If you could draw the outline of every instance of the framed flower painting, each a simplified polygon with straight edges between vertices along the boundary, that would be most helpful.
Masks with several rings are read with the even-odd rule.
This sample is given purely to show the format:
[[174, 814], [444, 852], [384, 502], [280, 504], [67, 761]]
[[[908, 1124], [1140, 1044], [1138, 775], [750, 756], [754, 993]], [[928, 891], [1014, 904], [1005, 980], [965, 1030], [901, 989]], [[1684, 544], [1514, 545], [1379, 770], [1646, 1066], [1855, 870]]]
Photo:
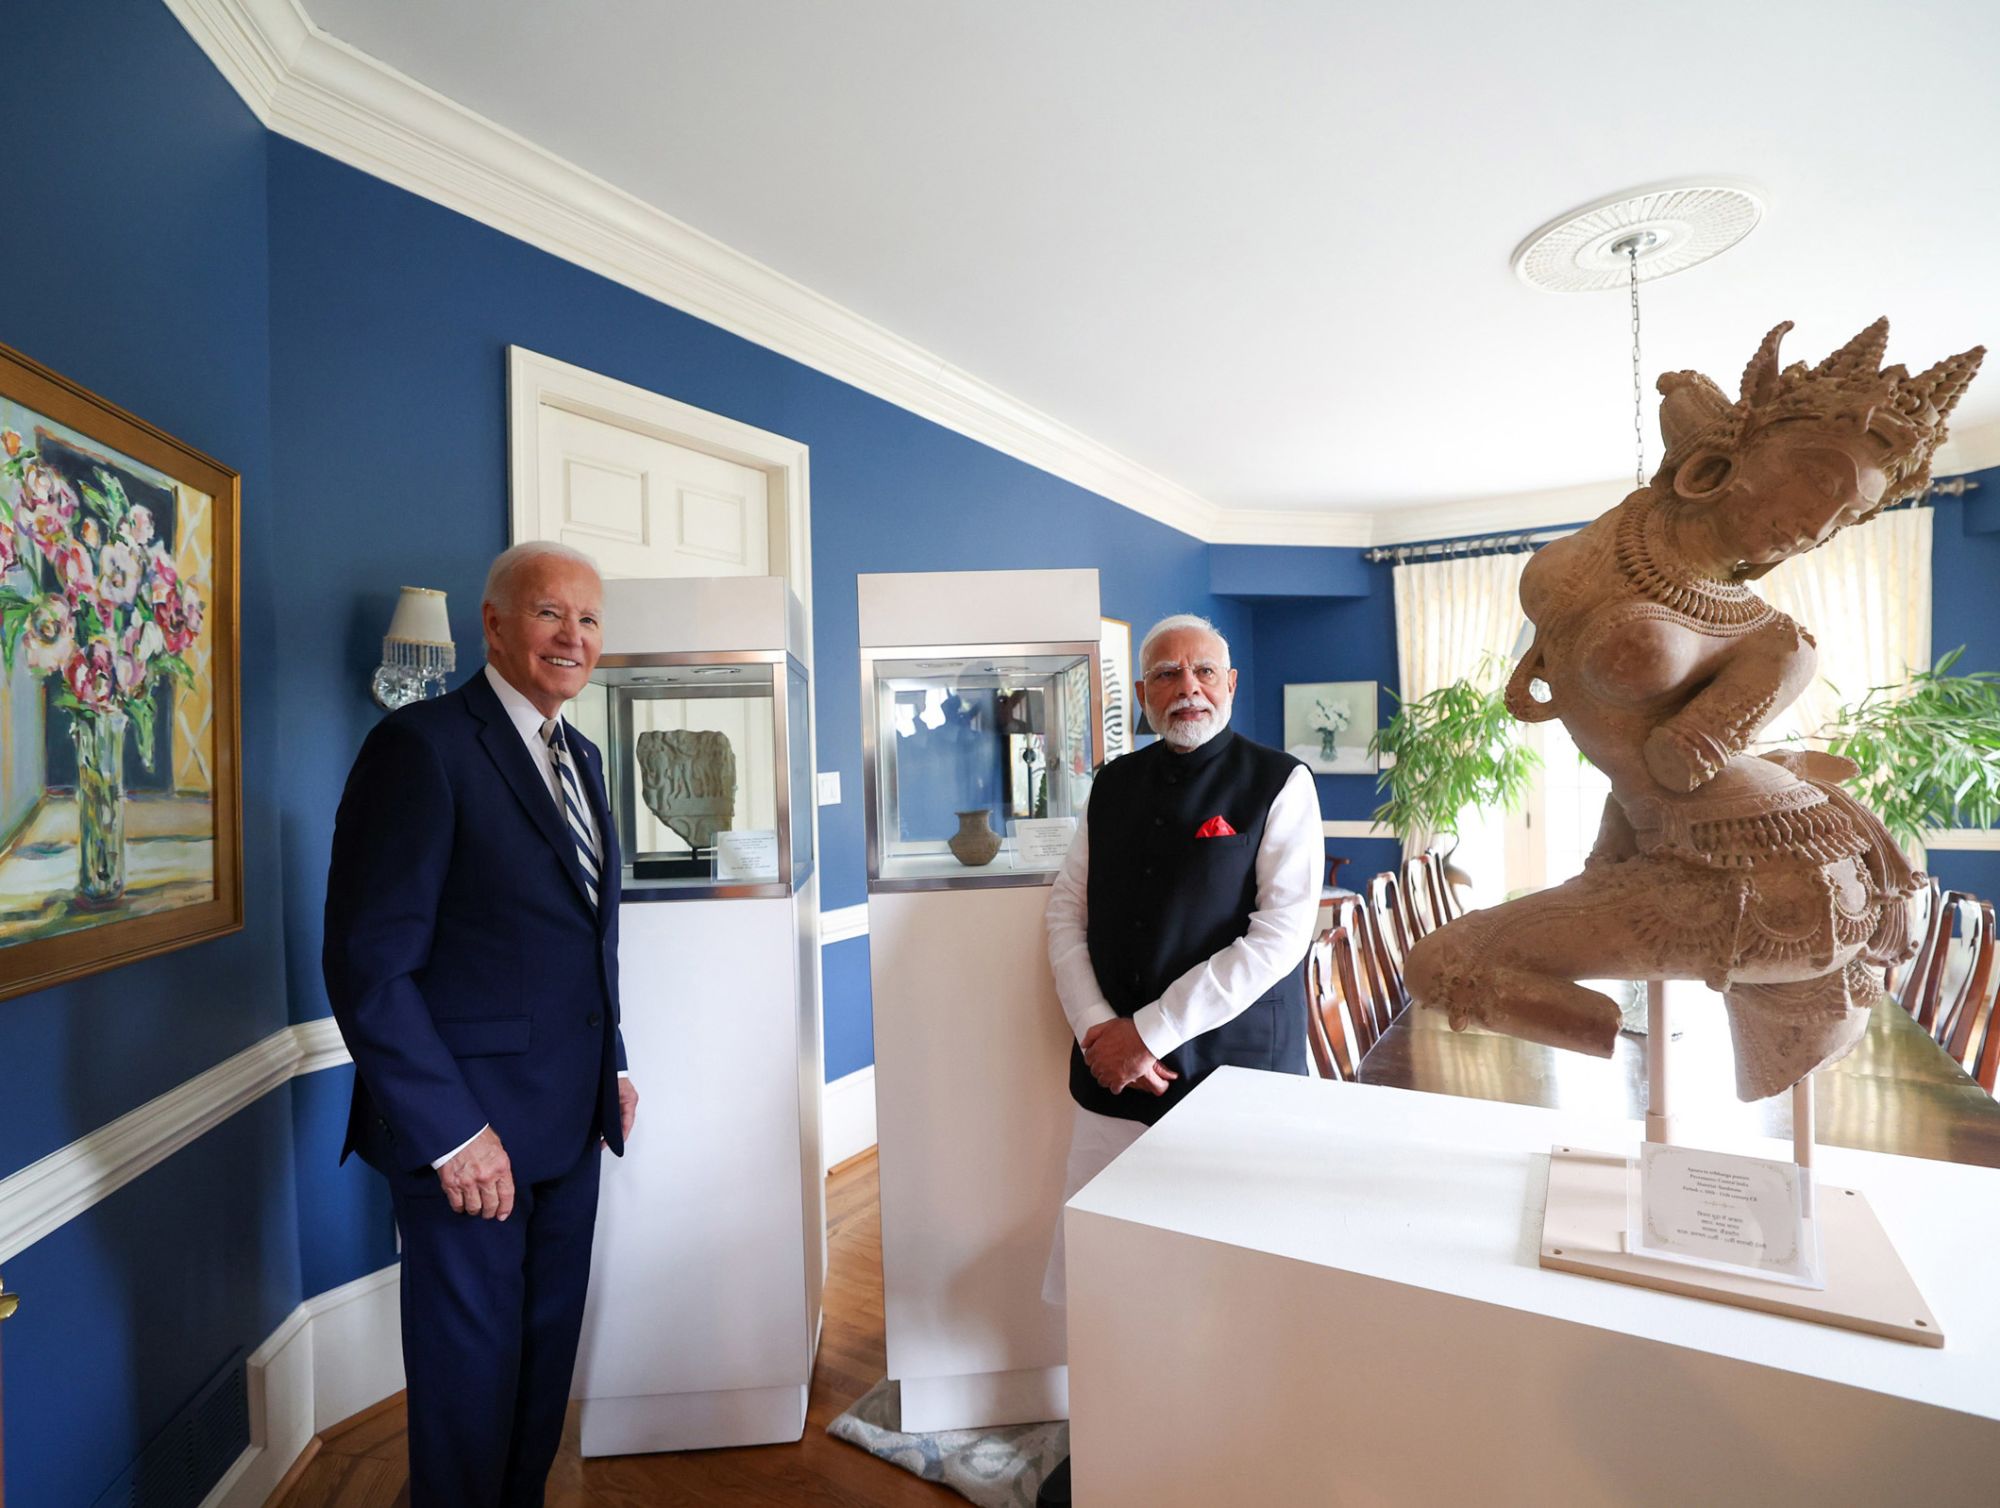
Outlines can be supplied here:
[[0, 999], [236, 930], [243, 920], [237, 612], [238, 474], [21, 355], [0, 345]]
[[1283, 687], [1283, 735], [1285, 749], [1320, 774], [1375, 774], [1378, 760], [1368, 750], [1377, 725], [1378, 683], [1371, 681], [1289, 684]]

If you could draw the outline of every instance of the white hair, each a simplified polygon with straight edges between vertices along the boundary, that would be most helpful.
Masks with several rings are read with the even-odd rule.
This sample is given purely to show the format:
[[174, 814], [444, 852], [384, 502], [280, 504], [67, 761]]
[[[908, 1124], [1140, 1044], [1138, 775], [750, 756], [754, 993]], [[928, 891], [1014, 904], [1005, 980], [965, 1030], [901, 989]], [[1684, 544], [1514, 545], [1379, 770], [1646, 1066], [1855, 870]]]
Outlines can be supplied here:
[[556, 559], [579, 565], [602, 578], [594, 562], [581, 551], [553, 541], [532, 540], [513, 545], [495, 558], [489, 569], [482, 596], [482, 606], [489, 603], [504, 610], [511, 608], [518, 578], [526, 567], [539, 560]]
[[1198, 630], [1214, 637], [1222, 646], [1222, 669], [1229, 669], [1231, 664], [1229, 646], [1226, 639], [1208, 619], [1194, 614], [1183, 613], [1171, 615], [1160, 620], [1147, 631], [1142, 640], [1137, 669], [1142, 678], [1149, 667], [1150, 650], [1156, 640], [1164, 634], [1179, 630]]

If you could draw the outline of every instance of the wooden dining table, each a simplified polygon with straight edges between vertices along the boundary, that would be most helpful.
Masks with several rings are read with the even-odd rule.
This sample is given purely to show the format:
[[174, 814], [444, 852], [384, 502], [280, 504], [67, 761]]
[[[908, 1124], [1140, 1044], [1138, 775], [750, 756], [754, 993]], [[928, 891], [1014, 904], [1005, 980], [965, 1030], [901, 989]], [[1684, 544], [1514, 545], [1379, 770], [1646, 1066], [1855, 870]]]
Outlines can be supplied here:
[[[1850, 1054], [1814, 1074], [1816, 1140], [1831, 1145], [2000, 1168], [2000, 1106], [1897, 1003], [1886, 999], [1873, 1009], [1866, 1034]], [[1646, 1038], [1636, 1030], [1621, 1031], [1608, 1061], [1474, 1028], [1454, 1033], [1442, 1011], [1409, 1009], [1392, 1024], [1360, 1063], [1356, 1077], [1364, 1083], [1635, 1119], [1644, 1118], [1647, 1095]], [[1745, 1103], [1735, 1099], [1733, 1054], [1721, 999], [1698, 984], [1675, 982], [1668, 987], [1672, 1032], [1670, 1054], [1677, 1138], [1699, 1145], [1746, 1135], [1791, 1138], [1791, 1094]]]

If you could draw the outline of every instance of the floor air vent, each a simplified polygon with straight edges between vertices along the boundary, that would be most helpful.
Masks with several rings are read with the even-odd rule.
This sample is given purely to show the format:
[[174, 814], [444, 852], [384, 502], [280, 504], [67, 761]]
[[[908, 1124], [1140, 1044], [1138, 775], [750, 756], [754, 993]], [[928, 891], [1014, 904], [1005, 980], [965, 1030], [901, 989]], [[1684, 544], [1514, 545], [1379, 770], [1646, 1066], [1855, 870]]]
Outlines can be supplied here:
[[92, 1508], [196, 1508], [249, 1444], [245, 1355], [240, 1349], [207, 1381], [188, 1404], [99, 1498]]

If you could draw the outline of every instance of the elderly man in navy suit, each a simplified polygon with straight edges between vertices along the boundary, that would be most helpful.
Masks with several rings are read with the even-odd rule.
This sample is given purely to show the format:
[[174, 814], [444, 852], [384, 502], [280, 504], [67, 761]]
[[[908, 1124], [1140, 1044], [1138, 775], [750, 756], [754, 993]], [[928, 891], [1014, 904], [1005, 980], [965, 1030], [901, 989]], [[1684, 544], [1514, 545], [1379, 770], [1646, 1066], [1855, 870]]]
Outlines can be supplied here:
[[481, 605], [488, 664], [457, 692], [395, 711], [371, 732], [355, 761], [338, 812], [326, 901], [323, 966], [334, 1014], [357, 1067], [347, 1144], [388, 1179], [403, 1247], [402, 1322], [407, 1381], [412, 1508], [508, 1508], [539, 1504], [559, 1442], [581, 1326], [598, 1194], [598, 1148], [622, 1152], [637, 1110], [619, 1032], [617, 953], [620, 860], [597, 749], [560, 718], [561, 707], [583, 689], [601, 651], [601, 580], [587, 556], [539, 541], [514, 547], [494, 561]]

